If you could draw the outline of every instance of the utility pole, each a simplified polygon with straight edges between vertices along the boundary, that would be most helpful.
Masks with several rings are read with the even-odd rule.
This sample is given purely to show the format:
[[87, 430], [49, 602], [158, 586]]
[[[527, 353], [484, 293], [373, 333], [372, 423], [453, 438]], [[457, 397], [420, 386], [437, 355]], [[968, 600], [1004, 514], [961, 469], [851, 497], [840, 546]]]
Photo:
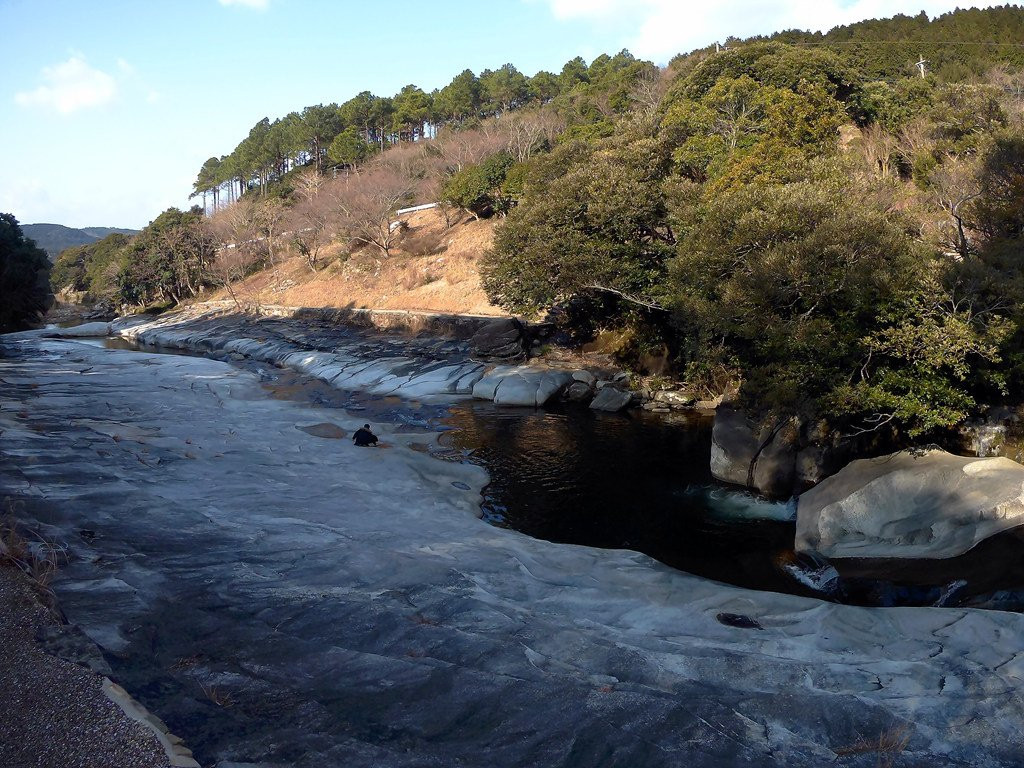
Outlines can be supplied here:
[[925, 65], [929, 62], [919, 55], [919, 61], [915, 64], [919, 69], [922, 80], [926, 77], [926, 69]]

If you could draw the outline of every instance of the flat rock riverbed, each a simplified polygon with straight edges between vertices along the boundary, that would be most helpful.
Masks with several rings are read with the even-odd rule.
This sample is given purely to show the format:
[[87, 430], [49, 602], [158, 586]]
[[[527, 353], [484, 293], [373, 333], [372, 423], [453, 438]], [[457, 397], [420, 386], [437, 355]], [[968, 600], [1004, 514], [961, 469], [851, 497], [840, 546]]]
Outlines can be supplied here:
[[823, 766], [927, 765], [1017, 766], [1023, 753], [1024, 615], [981, 610], [922, 608], [867, 609], [733, 587], [681, 573], [635, 552], [550, 543], [488, 525], [477, 517], [486, 475], [479, 467], [436, 460], [421, 449], [434, 435], [377, 429], [388, 448], [356, 449], [347, 438], [364, 417], [270, 397], [256, 374], [214, 360], [113, 350], [24, 333], [0, 339], [0, 488], [19, 518], [68, 547], [71, 558], [54, 585], [62, 610], [102, 648], [116, 679], [187, 741], [202, 764], [222, 766]]

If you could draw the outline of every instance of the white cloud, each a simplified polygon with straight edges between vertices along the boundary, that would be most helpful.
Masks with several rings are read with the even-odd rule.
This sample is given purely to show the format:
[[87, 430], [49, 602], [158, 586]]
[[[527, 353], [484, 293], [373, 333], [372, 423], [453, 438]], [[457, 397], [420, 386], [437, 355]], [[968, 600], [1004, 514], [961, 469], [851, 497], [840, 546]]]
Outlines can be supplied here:
[[267, 8], [269, 4], [269, 0], [219, 0], [220, 4], [226, 6], [233, 6], [233, 5], [262, 10]]
[[[914, 15], [923, 10], [931, 16], [954, 10], [958, 4], [955, 0], [728, 0], [692, 2], [688, 0], [545, 0], [555, 17], [562, 20], [581, 19], [601, 24], [614, 24], [627, 31], [625, 45], [636, 55], [663, 63], [673, 56], [734, 36], [739, 38], [796, 28], [820, 31], [866, 19], [890, 17], [898, 13]], [[986, 7], [1001, 4], [997, 1], [970, 4], [974, 7]]]
[[41, 78], [45, 83], [30, 91], [20, 92], [15, 95], [15, 100], [19, 105], [49, 107], [62, 114], [69, 114], [80, 109], [103, 105], [113, 100], [117, 94], [117, 83], [112, 76], [100, 70], [90, 67], [82, 55], [74, 54], [67, 61], [42, 69]]

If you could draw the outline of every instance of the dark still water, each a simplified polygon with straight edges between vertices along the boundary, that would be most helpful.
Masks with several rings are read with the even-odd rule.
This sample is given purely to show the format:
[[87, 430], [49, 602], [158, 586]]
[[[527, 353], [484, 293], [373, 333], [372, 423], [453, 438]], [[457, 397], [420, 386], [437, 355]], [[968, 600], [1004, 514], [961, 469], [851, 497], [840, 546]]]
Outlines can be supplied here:
[[569, 406], [538, 410], [498, 408], [492, 404], [475, 402], [457, 405], [444, 423], [452, 429], [441, 442], [487, 468], [492, 481], [485, 491], [485, 517], [493, 522], [548, 541], [641, 551], [668, 565], [698, 575], [746, 587], [812, 595], [776, 563], [790, 560], [795, 528], [789, 507], [716, 486], [709, 472], [712, 418], [680, 415], [668, 419], [641, 411], [612, 415]]

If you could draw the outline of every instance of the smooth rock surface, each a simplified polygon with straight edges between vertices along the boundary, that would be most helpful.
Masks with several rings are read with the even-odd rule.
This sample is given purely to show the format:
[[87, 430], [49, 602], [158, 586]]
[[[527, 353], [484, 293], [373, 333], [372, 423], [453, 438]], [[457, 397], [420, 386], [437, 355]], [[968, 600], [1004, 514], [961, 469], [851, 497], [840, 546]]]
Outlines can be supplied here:
[[453, 395], [469, 395], [486, 370], [484, 364], [469, 360], [468, 349], [456, 342], [421, 340], [375, 334], [329, 325], [306, 325], [287, 320], [271, 319], [253, 322], [243, 317], [218, 315], [209, 311], [190, 311], [186, 310], [152, 318], [141, 316], [121, 318], [110, 324], [113, 333], [129, 340], [164, 349], [179, 349], [208, 354], [222, 353], [230, 358], [239, 356], [298, 371], [344, 389], [357, 389], [380, 395], [391, 395], [428, 400], [448, 399]]
[[43, 334], [48, 337], [63, 338], [103, 337], [111, 335], [111, 324], [107, 322], [90, 322], [66, 328], [46, 329]]
[[[394, 448], [370, 451], [306, 434], [295, 426], [334, 422], [348, 431], [363, 421], [340, 411], [269, 399], [257, 376], [214, 360], [109, 350], [24, 335], [0, 338], [9, 356], [0, 360], [0, 483], [21, 517], [39, 521], [42, 534], [68, 545], [71, 557], [54, 586], [66, 615], [104, 648], [118, 680], [191, 745], [200, 764], [370, 768], [448, 766], [794, 767], [899, 765], [1017, 767], [1024, 749], [1022, 698], [1024, 615], [965, 609], [866, 609], [734, 588], [677, 572], [637, 553], [553, 544], [487, 525], [476, 518], [485, 473], [470, 465], [444, 463], [406, 447], [430, 438], [375, 428]], [[897, 755], [880, 755], [869, 746], [894, 737], [905, 745]], [[744, 617], [731, 627], [718, 616]]]
[[994, 534], [1024, 524], [1024, 467], [1007, 458], [966, 458], [935, 450], [918, 454], [905, 451], [873, 459], [858, 459], [799, 498], [795, 549], [835, 558], [947, 558], [960, 555]]
[[542, 406], [562, 391], [572, 380], [570, 372], [523, 366], [498, 366], [490, 371], [475, 383], [472, 392], [473, 396], [478, 399], [493, 400], [497, 405], [508, 406]]
[[611, 386], [607, 386], [599, 389], [590, 405], [591, 409], [610, 412], [615, 412], [621, 410], [629, 405], [632, 399], [632, 395], [629, 391], [620, 390]]

